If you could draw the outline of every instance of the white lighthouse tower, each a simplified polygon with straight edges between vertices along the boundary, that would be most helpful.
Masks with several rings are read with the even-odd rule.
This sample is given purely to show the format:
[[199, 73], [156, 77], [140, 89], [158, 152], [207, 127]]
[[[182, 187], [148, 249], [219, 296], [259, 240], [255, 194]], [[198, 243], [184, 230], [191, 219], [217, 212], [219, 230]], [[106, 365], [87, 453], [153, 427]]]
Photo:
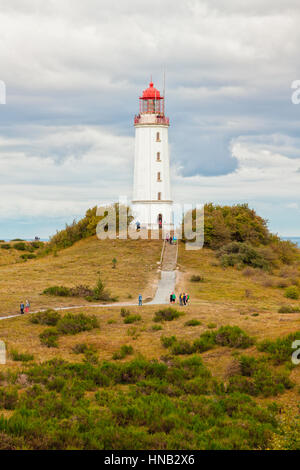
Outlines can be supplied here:
[[173, 223], [172, 204], [170, 188], [170, 168], [168, 138], [169, 119], [164, 115], [164, 98], [154, 86], [151, 81], [149, 87], [143, 91], [143, 95], [139, 98], [140, 106], [140, 110], [139, 114], [135, 116], [134, 122], [135, 130], [135, 149], [134, 182], [132, 208], [135, 220], [139, 222], [142, 228], [153, 229], [163, 228], [165, 230], [173, 230]]

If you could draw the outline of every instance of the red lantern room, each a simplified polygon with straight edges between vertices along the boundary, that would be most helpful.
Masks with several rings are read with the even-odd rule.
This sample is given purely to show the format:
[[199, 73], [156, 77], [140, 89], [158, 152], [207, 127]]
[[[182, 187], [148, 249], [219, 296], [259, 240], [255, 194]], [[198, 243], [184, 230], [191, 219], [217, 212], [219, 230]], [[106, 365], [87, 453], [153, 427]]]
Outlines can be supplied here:
[[155, 88], [153, 82], [151, 81], [148, 88], [144, 90], [142, 95], [139, 99], [140, 106], [139, 109], [139, 115], [135, 116], [134, 123], [135, 125], [146, 124], [158, 124], [169, 125], [169, 118], [165, 117], [164, 112], [164, 97], [160, 95], [160, 91]]
[[148, 88], [144, 90], [142, 95], [140, 98], [140, 113], [157, 114], [164, 115], [164, 97], [160, 96], [160, 91], [155, 88], [152, 81], [151, 81]]

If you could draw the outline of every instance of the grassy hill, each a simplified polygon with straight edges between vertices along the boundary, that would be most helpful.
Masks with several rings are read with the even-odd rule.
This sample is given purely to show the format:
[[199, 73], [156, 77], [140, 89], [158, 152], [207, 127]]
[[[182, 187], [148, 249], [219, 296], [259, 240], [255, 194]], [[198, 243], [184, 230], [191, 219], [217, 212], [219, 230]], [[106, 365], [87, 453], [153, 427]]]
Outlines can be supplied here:
[[[187, 251], [183, 242], [179, 244], [176, 293], [189, 292], [190, 304], [185, 307], [175, 306], [176, 311], [152, 305], [122, 307], [118, 306], [89, 308], [90, 303], [83, 299], [42, 295], [44, 289], [53, 285], [75, 287], [81, 284], [94, 286], [100, 273], [106, 287], [121, 301], [129, 302], [142, 292], [144, 297], [153, 296], [162, 241], [100, 241], [95, 237], [86, 237], [67, 248], [24, 263], [1, 266], [1, 314], [8, 313], [19, 304], [20, 298], [30, 298], [34, 309], [65, 305], [71, 308], [61, 313], [36, 314], [0, 321], [0, 338], [7, 344], [8, 362], [0, 367], [0, 449], [275, 449], [300, 449], [299, 387], [300, 383], [300, 367], [291, 363], [292, 341], [300, 338], [299, 252], [291, 245], [284, 245], [266, 232], [269, 243], [248, 246], [232, 245], [235, 240], [231, 234], [225, 243], [195, 251]], [[81, 309], [71, 309], [76, 304], [84, 305]], [[116, 268], [111, 264], [114, 257], [117, 261]]]
[[[129, 240], [98, 240], [95, 236], [80, 241], [68, 248], [39, 258], [21, 263], [4, 265], [0, 267], [1, 280], [0, 293], [1, 298], [0, 309], [0, 315], [18, 312], [20, 300], [30, 299], [33, 310], [61, 305], [67, 306], [88, 304], [87, 300], [75, 298], [53, 297], [42, 295], [43, 290], [54, 285], [61, 285], [69, 287], [74, 287], [81, 284], [94, 287], [100, 274], [107, 288], [121, 301], [133, 299], [136, 301], [138, 294], [142, 290], [146, 296], [152, 294], [151, 282], [155, 277], [157, 269], [157, 263], [160, 257], [162, 242], [158, 240], [151, 241], [143, 240], [139, 241]], [[112, 262], [113, 258], [118, 261], [114, 270]]]

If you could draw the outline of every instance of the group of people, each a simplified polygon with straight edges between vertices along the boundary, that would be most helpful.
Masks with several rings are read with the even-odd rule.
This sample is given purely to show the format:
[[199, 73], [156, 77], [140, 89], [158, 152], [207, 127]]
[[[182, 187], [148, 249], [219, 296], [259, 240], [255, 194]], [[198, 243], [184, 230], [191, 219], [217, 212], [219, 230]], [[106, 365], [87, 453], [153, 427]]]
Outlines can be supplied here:
[[[179, 302], [181, 306], [186, 305], [188, 304], [189, 300], [189, 294], [185, 293], [181, 293], [180, 295], [179, 293]], [[176, 298], [176, 296], [174, 292], [173, 291], [170, 295], [170, 302], [171, 304], [175, 304]]]
[[165, 239], [168, 244], [169, 242], [172, 246], [172, 244], [176, 244], [177, 240], [177, 239], [174, 235], [174, 237], [171, 235], [167, 234], [166, 237], [166, 239]]
[[29, 313], [30, 304], [29, 300], [26, 300], [25, 305], [23, 301], [20, 303], [20, 312], [21, 314], [28, 313]]

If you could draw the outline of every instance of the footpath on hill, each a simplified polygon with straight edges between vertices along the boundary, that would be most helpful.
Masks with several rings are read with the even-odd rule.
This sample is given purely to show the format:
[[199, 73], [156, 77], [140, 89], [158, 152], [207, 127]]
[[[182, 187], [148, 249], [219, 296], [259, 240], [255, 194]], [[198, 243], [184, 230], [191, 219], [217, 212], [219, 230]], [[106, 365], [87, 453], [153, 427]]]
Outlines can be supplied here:
[[[146, 303], [146, 305], [151, 305], [168, 304], [170, 293], [175, 290], [176, 280], [176, 270], [178, 250], [178, 245], [169, 243], [164, 241], [161, 258], [161, 274], [155, 295], [151, 301]], [[84, 308], [114, 307], [131, 306], [137, 306], [139, 302], [133, 302], [131, 303], [125, 302], [105, 304], [101, 304], [79, 305], [70, 307], [66, 306], [62, 307], [55, 307], [55, 310], [59, 311]], [[20, 314], [14, 314], [0, 317], [0, 320], [3, 320], [23, 316]], [[32, 313], [36, 313], [40, 311], [44, 311], [47, 309], [38, 309], [40, 310], [29, 312]]]

